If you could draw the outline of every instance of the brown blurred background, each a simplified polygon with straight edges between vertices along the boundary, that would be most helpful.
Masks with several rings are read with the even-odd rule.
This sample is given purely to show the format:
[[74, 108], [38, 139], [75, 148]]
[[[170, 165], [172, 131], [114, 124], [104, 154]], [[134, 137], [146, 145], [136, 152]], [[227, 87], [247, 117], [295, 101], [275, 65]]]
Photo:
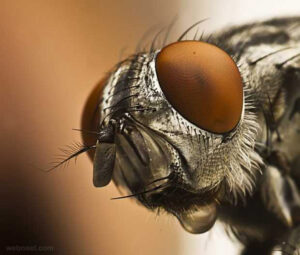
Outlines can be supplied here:
[[[178, 20], [172, 35], [177, 36], [190, 24], [206, 17], [212, 18], [204, 28], [208, 30], [229, 24], [256, 18], [300, 12], [298, 1], [285, 1], [285, 7], [281, 7], [281, 1], [276, 2], [268, 0], [241, 4], [238, 0], [225, 1], [180, 1], [172, 0], [158, 1], [120, 0], [116, 1], [102, 0], [22, 0], [16, 1], [0, 0], [0, 136], [1, 140], [0, 155], [0, 203], [1, 207], [0, 226], [1, 254], [20, 254], [16, 251], [7, 251], [11, 247], [44, 247], [44, 254], [179, 254], [194, 254], [201, 250], [205, 254], [217, 254], [216, 249], [222, 250], [225, 246], [229, 255], [234, 253], [228, 241], [222, 241], [222, 232], [215, 239], [209, 234], [202, 236], [195, 236], [185, 233], [174, 218], [165, 215], [157, 217], [131, 200], [110, 201], [119, 194], [113, 184], [101, 189], [94, 188], [92, 184], [92, 166], [86, 155], [80, 156], [76, 165], [72, 161], [67, 168], [58, 169], [46, 174], [38, 169], [48, 167], [50, 162], [58, 152], [58, 148], [76, 141], [80, 141], [80, 134], [70, 129], [80, 127], [80, 119], [83, 106], [88, 95], [94, 86], [119, 59], [122, 51], [124, 56], [132, 53], [138, 41], [146, 30], [157, 24], [158, 29], [167, 24], [178, 14]], [[206, 243], [212, 238], [218, 244], [209, 250]]]

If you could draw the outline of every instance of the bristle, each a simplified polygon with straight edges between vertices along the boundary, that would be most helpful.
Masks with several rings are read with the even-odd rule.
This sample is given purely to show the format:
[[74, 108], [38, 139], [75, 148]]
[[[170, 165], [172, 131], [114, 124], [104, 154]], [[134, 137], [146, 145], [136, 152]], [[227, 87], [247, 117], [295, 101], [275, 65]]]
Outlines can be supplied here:
[[48, 172], [62, 166], [67, 165], [70, 161], [70, 160], [74, 158], [76, 163], [76, 158], [81, 154], [97, 147], [94, 145], [89, 146], [87, 145], [83, 145], [78, 142], [74, 142], [73, 144], [65, 146], [64, 148], [60, 148], [60, 150], [62, 153], [62, 154], [57, 156], [56, 159], [56, 161], [52, 162], [53, 166], [47, 169], [43, 170], [44, 172]]

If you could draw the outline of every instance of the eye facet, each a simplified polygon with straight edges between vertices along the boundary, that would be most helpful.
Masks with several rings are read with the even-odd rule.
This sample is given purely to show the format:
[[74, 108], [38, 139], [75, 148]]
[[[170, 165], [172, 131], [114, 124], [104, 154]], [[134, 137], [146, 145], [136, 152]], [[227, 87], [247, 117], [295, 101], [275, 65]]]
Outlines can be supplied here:
[[227, 53], [214, 45], [203, 42], [195, 41], [184, 41], [171, 44], [163, 48], [156, 58], [156, 70], [159, 83], [164, 94], [168, 101], [183, 117], [197, 126], [213, 133], [225, 133], [231, 131], [238, 123], [241, 117], [243, 105], [243, 85], [240, 73], [235, 63]]

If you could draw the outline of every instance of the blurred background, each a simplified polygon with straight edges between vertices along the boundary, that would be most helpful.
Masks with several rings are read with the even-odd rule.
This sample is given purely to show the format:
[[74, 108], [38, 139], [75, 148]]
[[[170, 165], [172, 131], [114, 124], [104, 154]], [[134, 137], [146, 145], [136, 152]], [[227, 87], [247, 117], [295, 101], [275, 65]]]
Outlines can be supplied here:
[[[92, 184], [92, 165], [86, 155], [80, 156], [76, 165], [72, 161], [67, 168], [58, 169], [46, 174], [38, 168], [46, 168], [58, 152], [58, 148], [76, 141], [80, 141], [80, 134], [71, 129], [80, 127], [80, 119], [85, 100], [93, 88], [111, 67], [134, 50], [137, 43], [145, 31], [156, 25], [158, 31], [163, 26], [168, 25], [177, 14], [177, 19], [171, 37], [175, 38], [190, 25], [204, 18], [211, 18], [201, 26], [206, 33], [225, 26], [269, 17], [300, 14], [300, 0], [277, 1], [273, 0], [245, 1], [235, 0], [166, 0], [162, 1], [118, 0], [0, 0], [0, 137], [1, 141], [0, 154], [0, 232], [1, 254], [19, 254], [16, 247], [25, 247], [29, 255], [35, 248], [46, 254], [126, 254], [175, 254], [237, 254], [241, 247], [227, 238], [219, 224], [211, 231], [203, 235], [192, 235], [185, 232], [174, 218], [166, 215], [157, 216], [141, 207], [131, 200], [110, 201], [111, 198], [119, 195], [113, 184], [101, 189], [94, 188]], [[150, 41], [154, 34], [149, 36]]]

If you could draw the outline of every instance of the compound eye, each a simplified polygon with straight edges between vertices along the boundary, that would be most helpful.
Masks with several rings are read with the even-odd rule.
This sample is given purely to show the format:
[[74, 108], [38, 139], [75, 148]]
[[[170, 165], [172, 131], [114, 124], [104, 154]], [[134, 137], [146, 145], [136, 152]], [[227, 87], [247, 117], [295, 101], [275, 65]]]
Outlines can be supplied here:
[[183, 41], [171, 44], [163, 48], [156, 58], [156, 70], [159, 83], [166, 98], [176, 111], [189, 121], [201, 128], [210, 132], [222, 134], [230, 131], [236, 127], [241, 117], [243, 105], [243, 85], [240, 73], [235, 63], [227, 53], [214, 45], [197, 41]]

